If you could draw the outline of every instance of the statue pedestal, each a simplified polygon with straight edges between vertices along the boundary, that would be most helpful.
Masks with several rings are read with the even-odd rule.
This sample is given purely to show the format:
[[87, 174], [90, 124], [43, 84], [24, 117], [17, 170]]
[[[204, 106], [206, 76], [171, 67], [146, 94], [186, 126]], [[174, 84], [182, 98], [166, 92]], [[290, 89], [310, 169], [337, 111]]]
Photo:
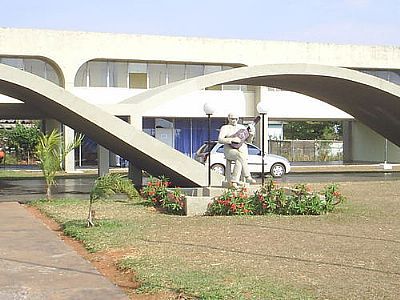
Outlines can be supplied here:
[[243, 182], [235, 183], [230, 182], [226, 181], [223, 181], [222, 183], [222, 187], [225, 188], [230, 188], [234, 187], [237, 188], [244, 187], [249, 188], [251, 184]]

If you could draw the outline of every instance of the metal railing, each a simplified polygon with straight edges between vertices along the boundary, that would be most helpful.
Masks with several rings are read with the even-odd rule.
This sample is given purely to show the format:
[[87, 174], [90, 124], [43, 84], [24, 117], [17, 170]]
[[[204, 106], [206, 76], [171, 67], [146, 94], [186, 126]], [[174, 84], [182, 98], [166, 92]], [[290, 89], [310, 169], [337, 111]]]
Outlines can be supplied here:
[[313, 161], [317, 162], [324, 161], [339, 161], [343, 160], [343, 142], [334, 140], [269, 140], [269, 153], [274, 154], [280, 155], [286, 157], [290, 161]]

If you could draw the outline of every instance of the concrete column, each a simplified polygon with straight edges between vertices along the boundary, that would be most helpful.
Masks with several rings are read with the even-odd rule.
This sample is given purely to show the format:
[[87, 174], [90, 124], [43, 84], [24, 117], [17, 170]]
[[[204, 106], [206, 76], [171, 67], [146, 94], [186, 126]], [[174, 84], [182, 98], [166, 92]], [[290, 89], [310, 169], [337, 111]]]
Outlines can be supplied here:
[[[68, 173], [70, 173], [75, 171], [75, 151], [73, 150], [67, 154], [65, 158], [64, 164], [65, 170]], [[67, 145], [73, 142], [75, 133], [75, 131], [71, 128], [65, 125], [64, 126], [64, 141], [65, 145]]]
[[352, 136], [352, 127], [353, 121], [351, 120], [344, 120], [343, 123], [343, 162], [345, 163], [349, 163], [353, 162], [353, 149], [352, 145], [353, 141]]
[[105, 175], [109, 173], [109, 150], [100, 145], [99, 144], [97, 149], [98, 159], [98, 175], [99, 177]]
[[[128, 176], [132, 181], [136, 189], [140, 189], [142, 187], [143, 181], [143, 175], [142, 170], [138, 168], [130, 162], [129, 163], [128, 172]], [[143, 120], [141, 115], [131, 115], [130, 118], [130, 123], [136, 128], [142, 130], [142, 120]]]
[[129, 163], [128, 174], [129, 179], [131, 179], [136, 189], [140, 189], [142, 186], [143, 181], [143, 177], [142, 170], [136, 167], [131, 163]]

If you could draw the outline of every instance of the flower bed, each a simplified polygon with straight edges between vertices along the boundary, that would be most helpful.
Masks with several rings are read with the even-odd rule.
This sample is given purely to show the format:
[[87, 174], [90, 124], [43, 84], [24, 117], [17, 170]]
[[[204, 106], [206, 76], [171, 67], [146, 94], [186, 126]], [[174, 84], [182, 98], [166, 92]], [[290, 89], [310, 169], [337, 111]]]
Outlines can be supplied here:
[[279, 187], [270, 180], [265, 186], [255, 191], [253, 195], [249, 195], [247, 188], [231, 189], [226, 190], [221, 196], [217, 197], [208, 205], [207, 215], [262, 215], [271, 213], [285, 215], [318, 215], [332, 211], [336, 205], [345, 199], [338, 190], [338, 186], [334, 184], [327, 185], [321, 192], [312, 192], [305, 184], [299, 184], [291, 188]]
[[[231, 188], [226, 190], [219, 196], [213, 198], [209, 204], [205, 213], [208, 215], [262, 215], [271, 213], [285, 215], [318, 215], [332, 211], [337, 204], [341, 203], [345, 199], [340, 193], [336, 184], [329, 184], [322, 190], [318, 192], [314, 192], [309, 189], [307, 185], [301, 184], [296, 185], [292, 188], [285, 188], [277, 186], [273, 181], [269, 181], [266, 185], [250, 194], [246, 188]], [[166, 177], [155, 178], [151, 177], [147, 185], [141, 190], [141, 194], [145, 202], [164, 212], [181, 215], [185, 213], [185, 207], [188, 199], [179, 188], [170, 189], [171, 184]]]
[[158, 178], [150, 177], [150, 179], [146, 186], [141, 189], [140, 193], [142, 197], [148, 205], [151, 205], [160, 210], [169, 213], [181, 215], [184, 214], [185, 196], [179, 188], [169, 189], [171, 183], [166, 177], [162, 177]]

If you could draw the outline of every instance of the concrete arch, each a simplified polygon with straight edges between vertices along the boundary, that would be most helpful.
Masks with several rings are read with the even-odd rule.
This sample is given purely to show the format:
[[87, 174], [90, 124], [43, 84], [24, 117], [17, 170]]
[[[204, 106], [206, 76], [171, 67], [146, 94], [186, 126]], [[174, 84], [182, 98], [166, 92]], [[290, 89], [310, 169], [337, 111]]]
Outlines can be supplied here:
[[332, 105], [348, 113], [395, 144], [400, 146], [400, 135], [397, 130], [400, 126], [400, 86], [367, 74], [348, 69], [330, 66], [306, 64], [271, 64], [237, 68], [231, 70], [215, 73], [178, 82], [156, 88], [125, 100], [121, 103], [138, 104], [138, 109], [142, 113], [151, 108], [170, 99], [215, 85], [224, 83], [235, 84], [243, 84], [275, 87], [285, 90], [297, 92], [316, 98]]
[[[148, 135], [142, 131], [97, 107], [73, 95], [62, 88], [42, 78], [6, 65], [0, 64], [0, 93], [22, 101], [29, 107], [54, 118], [75, 129], [86, 134], [103, 146], [131, 161], [136, 167], [145, 170], [154, 175], [164, 175], [170, 178], [176, 185], [185, 186], [206, 186], [208, 177], [206, 167]], [[213, 178], [213, 185], [220, 185], [223, 179], [221, 175], [214, 173]]]
[[[149, 108], [179, 96], [214, 85], [224, 83], [269, 86], [297, 92], [322, 100], [350, 114], [400, 147], [400, 137], [397, 133], [400, 123], [400, 86], [360, 72], [336, 67], [304, 64], [280, 64], [244, 67], [193, 78], [153, 89], [123, 101], [122, 103], [134, 105], [139, 117]], [[0, 64], [0, 93], [23, 101], [28, 107], [55, 118], [67, 125], [86, 134], [104, 146], [128, 159], [138, 167], [148, 171], [154, 175], [165, 175], [171, 178], [175, 184], [186, 186], [204, 186], [207, 181], [207, 173], [205, 167], [117, 118], [77, 97], [67, 92], [63, 89], [37, 76]], [[215, 174], [213, 178], [213, 184], [220, 184], [222, 177]]]

